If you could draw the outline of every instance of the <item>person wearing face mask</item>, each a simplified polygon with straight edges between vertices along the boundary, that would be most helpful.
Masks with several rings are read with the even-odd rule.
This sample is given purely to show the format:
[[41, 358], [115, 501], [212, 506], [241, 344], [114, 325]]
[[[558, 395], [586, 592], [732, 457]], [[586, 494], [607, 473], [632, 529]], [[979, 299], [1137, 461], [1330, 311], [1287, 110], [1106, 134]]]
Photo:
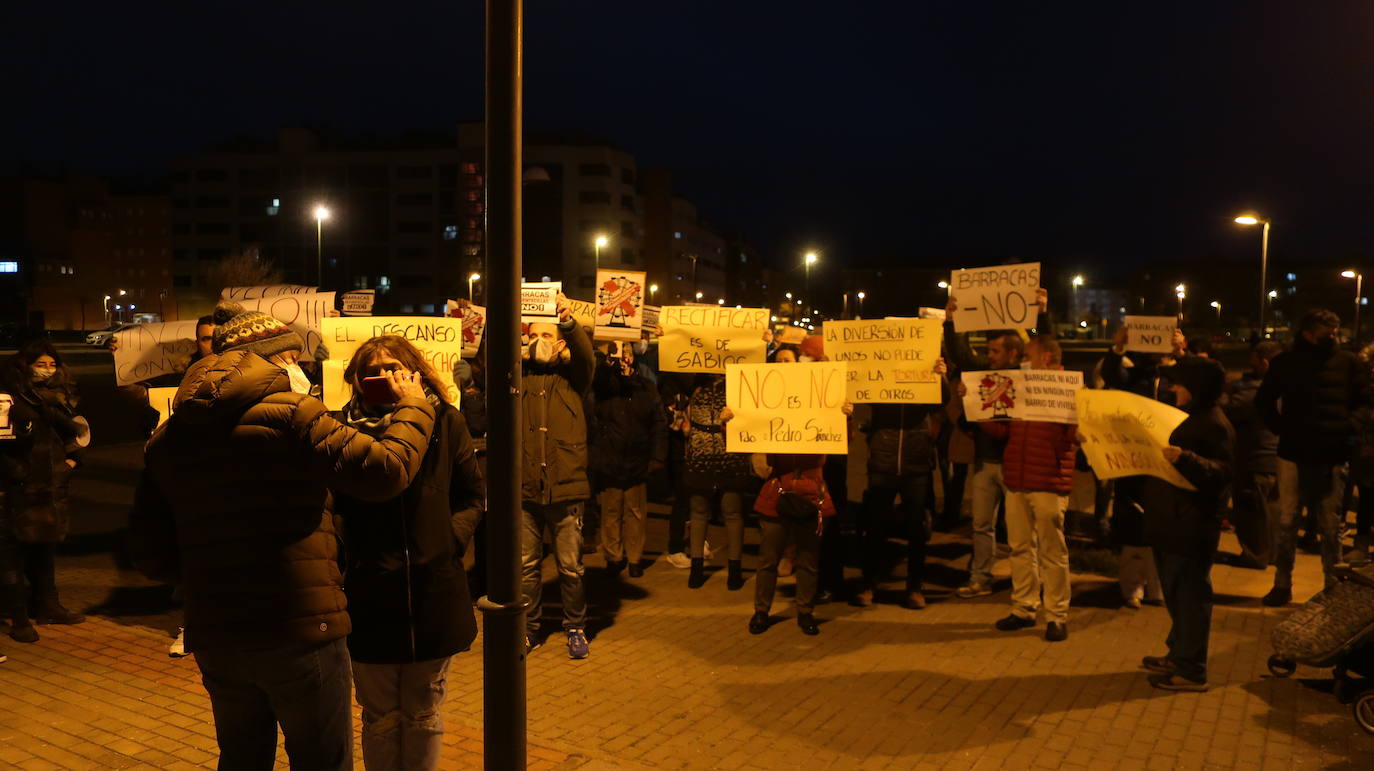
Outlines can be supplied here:
[[609, 351], [598, 366], [593, 385], [594, 405], [589, 419], [590, 459], [601, 516], [601, 546], [609, 572], [615, 577], [627, 567], [631, 578], [642, 577], [647, 497], [647, 480], [652, 472], [664, 466], [668, 443], [666, 419], [655, 386], [639, 374], [634, 351], [630, 343], [612, 342]]
[[401, 336], [387, 335], [365, 341], [351, 357], [343, 376], [353, 396], [335, 418], [372, 437], [382, 436], [397, 413], [397, 405], [385, 385], [388, 372], [419, 373], [426, 399], [436, 411], [435, 427], [420, 470], [405, 492], [383, 502], [363, 501], [342, 490], [336, 491], [334, 511], [341, 519], [346, 558], [345, 583], [353, 629], [347, 640], [358, 701], [362, 708], [362, 752], [367, 769], [437, 769], [443, 738], [442, 706], [450, 657], [470, 647], [477, 629], [461, 557], [484, 508], [485, 492], [471, 435], [460, 411], [442, 397], [447, 389], [414, 345]]
[[435, 423], [435, 407], [426, 399], [419, 374], [385, 373], [386, 400], [394, 405], [387, 424], [366, 432], [331, 417], [323, 402], [306, 394], [310, 387], [297, 363], [304, 345], [300, 336], [274, 317], [227, 302], [216, 308], [213, 353], [191, 366], [174, 399], [175, 412], [149, 440], [131, 514], [129, 548], [136, 567], [153, 580], [182, 584], [185, 596], [185, 647], [194, 654], [212, 704], [222, 768], [271, 768], [279, 725], [293, 767], [341, 770], [352, 767], [351, 670], [345, 639], [352, 630], [340, 572], [338, 536], [331, 508], [331, 491], [362, 501], [384, 502], [400, 496], [418, 478]]
[[562, 597], [563, 623], [569, 658], [582, 659], [590, 654], [585, 630], [586, 598], [582, 552], [583, 507], [591, 492], [588, 476], [587, 422], [583, 399], [590, 388], [596, 364], [590, 337], [578, 324], [565, 297], [559, 293], [557, 300], [559, 323], [532, 323], [528, 329], [531, 336], [522, 370], [521, 404], [524, 435], [522, 487], [522, 592], [531, 601], [527, 611], [527, 649], [532, 650], [543, 643], [538, 631], [542, 612], [542, 570], [544, 533], [551, 530]]
[[89, 426], [78, 413], [78, 398], [72, 377], [51, 344], [40, 339], [25, 346], [8, 360], [0, 377], [0, 387], [9, 398], [8, 429], [0, 439], [0, 486], [3, 490], [0, 513], [0, 614], [11, 618], [11, 636], [19, 642], [32, 643], [39, 639], [33, 624], [80, 624], [85, 617], [65, 608], [60, 601], [55, 576], [56, 545], [65, 540], [69, 529], [68, 490], [71, 474], [80, 464], [81, 450], [89, 441]]
[[1281, 606], [1291, 601], [1298, 515], [1304, 506], [1315, 517], [1320, 538], [1321, 556], [1327, 589], [1335, 583], [1332, 567], [1341, 560], [1340, 530], [1344, 512], [1344, 468], [1349, 461], [1355, 437], [1354, 418], [1356, 410], [1370, 403], [1370, 378], [1354, 353], [1338, 349], [1335, 334], [1341, 322], [1335, 313], [1319, 309], [1306, 312], [1299, 326], [1299, 334], [1290, 348], [1273, 359], [1255, 398], [1255, 407], [1268, 428], [1279, 436], [1276, 484], [1278, 488], [1277, 524], [1270, 540], [1276, 570], [1273, 588], [1263, 599], [1264, 605]]

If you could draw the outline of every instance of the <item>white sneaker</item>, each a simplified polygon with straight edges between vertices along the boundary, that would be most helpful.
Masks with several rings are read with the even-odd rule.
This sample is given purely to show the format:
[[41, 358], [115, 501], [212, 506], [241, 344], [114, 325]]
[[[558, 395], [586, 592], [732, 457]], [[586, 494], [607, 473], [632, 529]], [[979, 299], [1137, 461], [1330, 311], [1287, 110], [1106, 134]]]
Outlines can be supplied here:
[[169, 647], [168, 652], [169, 657], [176, 658], [185, 657], [187, 653], [184, 646], [184, 628], [179, 627], [176, 637]]
[[713, 559], [716, 553], [716, 551], [712, 549], [708, 541], [703, 541], [703, 555], [705, 560], [709, 561]]
[[689, 569], [691, 566], [691, 560], [684, 552], [676, 552], [668, 555], [665, 559], [672, 566], [681, 569]]

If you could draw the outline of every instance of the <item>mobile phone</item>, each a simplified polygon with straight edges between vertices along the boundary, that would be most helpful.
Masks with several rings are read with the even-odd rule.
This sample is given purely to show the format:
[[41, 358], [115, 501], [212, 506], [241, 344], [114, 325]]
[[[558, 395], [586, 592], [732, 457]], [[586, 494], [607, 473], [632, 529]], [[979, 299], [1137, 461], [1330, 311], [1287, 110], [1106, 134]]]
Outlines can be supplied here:
[[388, 379], [385, 375], [363, 378], [361, 384], [361, 394], [364, 401], [373, 404], [387, 404], [395, 401], [393, 391]]

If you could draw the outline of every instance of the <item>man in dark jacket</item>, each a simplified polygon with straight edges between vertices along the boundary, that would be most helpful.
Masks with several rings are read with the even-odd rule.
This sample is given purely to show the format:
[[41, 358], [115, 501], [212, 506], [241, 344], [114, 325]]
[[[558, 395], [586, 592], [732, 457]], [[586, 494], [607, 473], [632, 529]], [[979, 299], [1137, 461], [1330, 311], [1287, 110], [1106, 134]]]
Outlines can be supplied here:
[[667, 452], [667, 432], [665, 415], [655, 385], [639, 375], [632, 346], [628, 343], [612, 343], [610, 352], [597, 369], [593, 391], [595, 398], [590, 431], [591, 464], [601, 516], [601, 544], [608, 568], [615, 576], [628, 565], [630, 577], [641, 577], [647, 510], [646, 483], [651, 472], [663, 467]]
[[1167, 640], [1168, 656], [1146, 656], [1141, 664], [1150, 671], [1149, 684], [1164, 690], [1202, 691], [1206, 689], [1206, 667], [1212, 603], [1210, 572], [1220, 533], [1220, 513], [1231, 476], [1235, 438], [1232, 427], [1217, 404], [1225, 378], [1223, 367], [1207, 358], [1189, 356], [1170, 368], [1169, 379], [1177, 405], [1190, 414], [1171, 434], [1163, 455], [1197, 490], [1184, 490], [1153, 476], [1142, 477], [1141, 492], [1145, 522], [1145, 538], [1152, 548], [1172, 625]]
[[1340, 322], [1336, 314], [1325, 310], [1312, 310], [1303, 317], [1293, 346], [1273, 360], [1254, 401], [1257, 409], [1268, 428], [1279, 436], [1277, 475], [1278, 497], [1278, 525], [1272, 539], [1276, 571], [1273, 589], [1262, 599], [1265, 605], [1280, 606], [1290, 602], [1298, 515], [1304, 506], [1315, 520], [1320, 535], [1322, 563], [1328, 588], [1336, 582], [1331, 568], [1340, 560], [1340, 527], [1344, 512], [1344, 467], [1349, 462], [1355, 437], [1353, 417], [1356, 408], [1369, 402], [1369, 381], [1355, 354], [1338, 349], [1335, 334]]
[[352, 768], [351, 680], [345, 638], [351, 630], [339, 567], [337, 539], [327, 491], [332, 487], [364, 500], [387, 500], [403, 492], [419, 470], [436, 415], [416, 380], [388, 375], [398, 405], [390, 427], [375, 439], [333, 420], [323, 403], [307, 395], [309, 384], [295, 362], [304, 344], [299, 336], [273, 317], [229, 304], [216, 309], [215, 352], [190, 368], [175, 399], [176, 412], [151, 438], [130, 521], [131, 552], [139, 569], [151, 578], [184, 586], [187, 649], [195, 653], [214, 712], [222, 768], [272, 768], [279, 723], [293, 766], [324, 769]]
[[587, 426], [583, 400], [590, 387], [596, 365], [589, 336], [572, 316], [565, 297], [558, 295], [559, 323], [531, 323], [527, 359], [523, 362], [522, 411], [524, 426], [523, 457], [523, 487], [522, 586], [530, 602], [527, 614], [528, 648], [532, 649], [542, 643], [538, 635], [541, 615], [543, 539], [545, 530], [551, 531], [562, 593], [563, 622], [570, 658], [585, 658], [589, 651], [585, 630], [586, 602], [582, 556], [582, 506], [591, 494], [588, 477]]
[[1272, 361], [1283, 349], [1276, 341], [1263, 341], [1254, 346], [1251, 353], [1251, 368], [1226, 386], [1223, 409], [1235, 432], [1236, 440], [1233, 498], [1234, 524], [1241, 548], [1240, 565], [1264, 570], [1271, 560], [1270, 533], [1276, 527], [1277, 495], [1276, 485], [1278, 436], [1268, 429], [1255, 408], [1255, 398]]

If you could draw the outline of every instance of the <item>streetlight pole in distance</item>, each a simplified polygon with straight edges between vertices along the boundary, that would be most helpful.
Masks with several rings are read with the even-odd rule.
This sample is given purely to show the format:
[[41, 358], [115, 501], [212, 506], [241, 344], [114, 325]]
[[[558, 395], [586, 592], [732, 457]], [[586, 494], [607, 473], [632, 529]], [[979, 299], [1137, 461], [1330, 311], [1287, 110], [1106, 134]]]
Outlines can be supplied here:
[[469, 275], [467, 280], [469, 292], [469, 302], [473, 302], [475, 298], [473, 288], [476, 281], [480, 280], [481, 276], [478, 272], [474, 272]]
[[866, 296], [866, 292], [860, 291], [856, 295], [858, 302], [858, 317], [861, 318], [863, 317], [863, 303]]
[[1176, 296], [1178, 300], [1178, 316], [1180, 324], [1184, 321], [1184, 300], [1186, 296], [1186, 286], [1181, 283], [1175, 286], [1175, 290]]
[[1267, 253], [1271, 223], [1269, 219], [1261, 217], [1256, 214], [1244, 214], [1234, 218], [1235, 223], [1246, 226], [1262, 225], [1261, 263], [1260, 282], [1260, 300], [1258, 322], [1260, 339], [1266, 338], [1265, 317], [1267, 290]]
[[657, 284], [652, 284], [649, 286], [650, 298], [650, 304], [656, 304], [656, 293], [659, 288]]
[[1221, 318], [1222, 307], [1219, 301], [1214, 300], [1210, 303], [1210, 307], [1214, 308], [1216, 310], [1218, 323], [1220, 324]]
[[595, 271], [599, 273], [599, 262], [601, 249], [608, 244], [608, 238], [604, 235], [597, 235], [594, 240], [595, 260]]
[[818, 255], [814, 252], [807, 252], [804, 257], [805, 275], [805, 291], [808, 297], [810, 296], [809, 277], [811, 265], [818, 261]]
[[1348, 279], [1353, 278], [1356, 282], [1356, 286], [1354, 304], [1354, 315], [1352, 329], [1352, 340], [1358, 347], [1360, 335], [1360, 324], [1362, 285], [1362, 273], [1352, 269], [1341, 272], [1341, 276]]
[[317, 225], [317, 285], [322, 286], [322, 222], [330, 218], [331, 214], [330, 210], [323, 205], [317, 205], [313, 212]]

